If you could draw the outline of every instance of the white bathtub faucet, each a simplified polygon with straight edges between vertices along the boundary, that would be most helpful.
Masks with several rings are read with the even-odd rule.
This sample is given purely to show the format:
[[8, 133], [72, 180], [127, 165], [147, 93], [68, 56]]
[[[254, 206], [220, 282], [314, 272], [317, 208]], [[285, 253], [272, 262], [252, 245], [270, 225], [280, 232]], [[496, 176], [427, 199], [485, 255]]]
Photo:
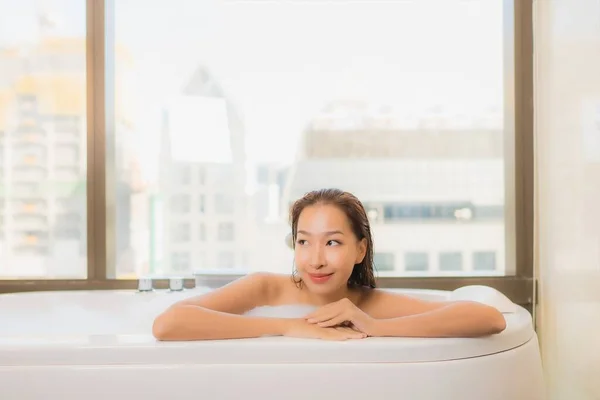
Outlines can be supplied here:
[[149, 292], [153, 291], [153, 282], [152, 278], [148, 277], [143, 277], [138, 280], [138, 292]]

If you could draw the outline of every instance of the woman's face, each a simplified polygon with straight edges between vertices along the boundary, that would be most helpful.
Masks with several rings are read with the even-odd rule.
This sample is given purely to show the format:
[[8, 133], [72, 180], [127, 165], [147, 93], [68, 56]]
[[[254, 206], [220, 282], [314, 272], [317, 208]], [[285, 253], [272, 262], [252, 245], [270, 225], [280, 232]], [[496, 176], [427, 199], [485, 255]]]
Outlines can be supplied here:
[[336, 206], [327, 204], [318, 204], [304, 208], [298, 219], [295, 249], [295, 264], [299, 274], [307, 288], [312, 292], [325, 295], [333, 293], [347, 287], [348, 280], [352, 273], [354, 266], [362, 261], [366, 253], [366, 240], [358, 240], [351, 228], [350, 222], [345, 213]]

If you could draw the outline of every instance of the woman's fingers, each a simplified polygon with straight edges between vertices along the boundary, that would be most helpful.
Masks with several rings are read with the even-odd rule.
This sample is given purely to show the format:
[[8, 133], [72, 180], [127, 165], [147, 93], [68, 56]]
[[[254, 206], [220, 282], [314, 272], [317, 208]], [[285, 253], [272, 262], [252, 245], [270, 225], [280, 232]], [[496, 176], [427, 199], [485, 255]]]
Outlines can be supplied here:
[[352, 339], [358, 339], [365, 338], [367, 335], [363, 333], [347, 327], [336, 327], [335, 330], [344, 334], [347, 338]]
[[339, 326], [344, 324], [348, 322], [346, 316], [344, 315], [339, 315], [329, 319], [317, 323], [319, 326], [324, 327], [330, 327]]
[[336, 310], [325, 310], [322, 312], [318, 313], [311, 317], [307, 319], [307, 322], [312, 323], [317, 323], [326, 321], [331, 319], [335, 317], [339, 314]]

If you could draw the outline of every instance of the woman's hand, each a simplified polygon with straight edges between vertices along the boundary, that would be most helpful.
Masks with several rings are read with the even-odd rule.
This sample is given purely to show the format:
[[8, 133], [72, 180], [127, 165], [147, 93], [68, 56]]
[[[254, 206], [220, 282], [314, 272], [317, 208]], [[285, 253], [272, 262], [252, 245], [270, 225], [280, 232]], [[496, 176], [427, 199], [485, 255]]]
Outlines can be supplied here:
[[366, 337], [366, 334], [358, 331], [349, 327], [340, 326], [338, 327], [322, 327], [309, 323], [303, 319], [297, 319], [288, 321], [288, 325], [283, 336], [301, 338], [308, 338], [341, 341], [351, 339], [361, 339]]
[[376, 324], [376, 320], [358, 308], [349, 299], [345, 298], [338, 301], [328, 304], [305, 316], [307, 322], [320, 327], [330, 327], [349, 326], [354, 329], [364, 333], [369, 336], [373, 336]]

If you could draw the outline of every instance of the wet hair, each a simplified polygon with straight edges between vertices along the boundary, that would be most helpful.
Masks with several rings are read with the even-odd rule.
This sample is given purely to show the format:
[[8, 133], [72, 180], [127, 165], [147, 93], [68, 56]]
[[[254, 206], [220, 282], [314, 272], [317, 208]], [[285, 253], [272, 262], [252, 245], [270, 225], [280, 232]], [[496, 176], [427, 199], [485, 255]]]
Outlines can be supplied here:
[[[297, 236], [298, 223], [301, 212], [307, 207], [319, 204], [336, 206], [344, 212], [350, 223], [351, 229], [358, 240], [366, 239], [366, 253], [361, 263], [355, 264], [348, 282], [348, 287], [365, 287], [376, 288], [376, 283], [374, 273], [373, 250], [373, 241], [368, 217], [363, 205], [357, 197], [350, 193], [337, 189], [331, 188], [312, 191], [307, 193], [301, 198], [294, 202], [291, 208], [289, 217], [292, 229], [292, 239], [293, 247], [295, 248]], [[300, 288], [302, 284], [302, 279], [296, 276], [294, 271], [293, 279]]]

